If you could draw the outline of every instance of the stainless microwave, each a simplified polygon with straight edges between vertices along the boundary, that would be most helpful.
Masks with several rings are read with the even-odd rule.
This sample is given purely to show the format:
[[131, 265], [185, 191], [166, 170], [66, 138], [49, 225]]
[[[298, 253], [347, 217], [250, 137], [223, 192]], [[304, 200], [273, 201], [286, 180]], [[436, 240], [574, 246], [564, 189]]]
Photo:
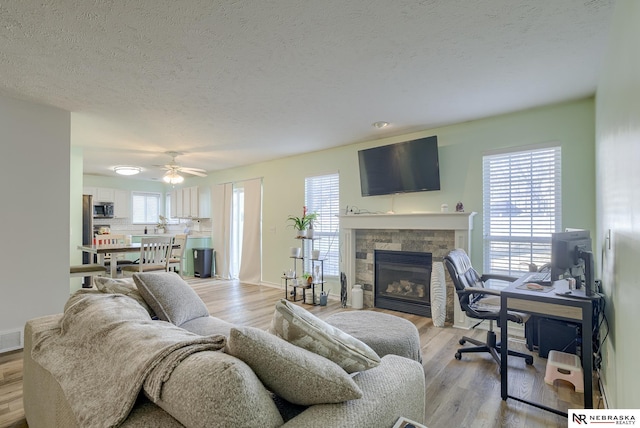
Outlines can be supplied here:
[[114, 202], [97, 202], [93, 204], [93, 218], [114, 218]]

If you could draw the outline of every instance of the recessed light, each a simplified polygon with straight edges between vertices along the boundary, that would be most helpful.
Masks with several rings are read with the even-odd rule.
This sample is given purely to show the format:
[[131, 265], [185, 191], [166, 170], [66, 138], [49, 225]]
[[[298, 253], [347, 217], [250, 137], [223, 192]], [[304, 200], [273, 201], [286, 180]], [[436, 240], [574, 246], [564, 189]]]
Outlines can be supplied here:
[[377, 121], [373, 123], [372, 122], [372, 126], [378, 129], [381, 129], [386, 127], [390, 125], [390, 123], [385, 121]]
[[134, 166], [116, 166], [115, 168], [114, 166], [114, 171], [118, 174], [128, 176], [135, 175], [139, 173], [140, 173], [142, 168]]

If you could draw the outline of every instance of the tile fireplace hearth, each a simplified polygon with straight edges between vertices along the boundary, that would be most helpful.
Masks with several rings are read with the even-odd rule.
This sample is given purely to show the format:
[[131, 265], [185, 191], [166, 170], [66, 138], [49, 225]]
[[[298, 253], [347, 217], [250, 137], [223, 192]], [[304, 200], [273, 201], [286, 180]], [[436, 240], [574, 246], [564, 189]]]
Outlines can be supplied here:
[[[362, 284], [364, 291], [364, 308], [375, 306], [375, 277], [374, 250], [420, 252], [432, 253], [432, 262], [442, 262], [445, 255], [453, 248], [462, 248], [471, 253], [471, 234], [475, 212], [470, 213], [429, 213], [407, 214], [349, 215], [341, 216], [341, 238], [344, 245], [345, 260], [341, 269], [346, 274], [349, 292], [353, 284]], [[446, 274], [446, 321], [456, 326], [466, 327], [466, 318], [455, 302], [455, 295], [450, 278]]]

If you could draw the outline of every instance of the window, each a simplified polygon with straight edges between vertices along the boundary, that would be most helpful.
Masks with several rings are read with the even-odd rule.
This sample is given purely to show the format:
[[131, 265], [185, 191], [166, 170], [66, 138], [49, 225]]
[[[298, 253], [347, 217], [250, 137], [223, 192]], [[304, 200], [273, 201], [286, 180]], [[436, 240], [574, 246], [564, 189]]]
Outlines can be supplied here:
[[239, 277], [242, 255], [242, 251], [244, 224], [244, 188], [234, 185], [232, 197], [231, 226], [230, 243], [230, 255], [229, 274], [232, 279], [238, 279]]
[[155, 193], [132, 192], [132, 224], [147, 224], [158, 223], [159, 219], [161, 194]]
[[527, 272], [529, 263], [534, 263], [539, 266], [549, 262], [551, 258], [551, 234], [560, 230], [561, 220], [561, 147], [546, 147], [522, 151], [488, 155], [483, 157], [483, 195], [484, 271], [498, 274], [519, 275]]
[[[320, 251], [320, 258], [324, 260], [324, 277], [339, 275], [339, 195], [339, 173], [326, 175], [309, 177], [305, 178], [305, 204], [309, 213], [318, 213], [318, 218], [314, 223], [314, 238], [313, 245], [314, 249]], [[305, 271], [310, 271], [310, 257], [311, 245], [305, 245], [305, 256], [307, 264]]]

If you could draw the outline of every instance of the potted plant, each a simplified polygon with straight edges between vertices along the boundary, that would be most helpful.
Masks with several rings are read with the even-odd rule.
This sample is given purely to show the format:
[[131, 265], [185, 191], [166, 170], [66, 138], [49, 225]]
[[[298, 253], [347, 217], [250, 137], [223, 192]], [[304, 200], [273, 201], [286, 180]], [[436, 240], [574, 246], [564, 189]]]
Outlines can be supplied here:
[[298, 237], [306, 237], [306, 232], [310, 224], [317, 219], [317, 213], [307, 213], [306, 205], [303, 209], [303, 217], [289, 216], [287, 220], [292, 223], [290, 225], [296, 230], [298, 231]]
[[310, 273], [306, 272], [303, 275], [303, 277], [305, 281], [308, 285], [312, 285], [313, 281], [313, 277]]
[[165, 216], [161, 215], [159, 215], [159, 221], [156, 227], [156, 229], [157, 233], [162, 234], [164, 234], [166, 232], [167, 224], [167, 220]]

